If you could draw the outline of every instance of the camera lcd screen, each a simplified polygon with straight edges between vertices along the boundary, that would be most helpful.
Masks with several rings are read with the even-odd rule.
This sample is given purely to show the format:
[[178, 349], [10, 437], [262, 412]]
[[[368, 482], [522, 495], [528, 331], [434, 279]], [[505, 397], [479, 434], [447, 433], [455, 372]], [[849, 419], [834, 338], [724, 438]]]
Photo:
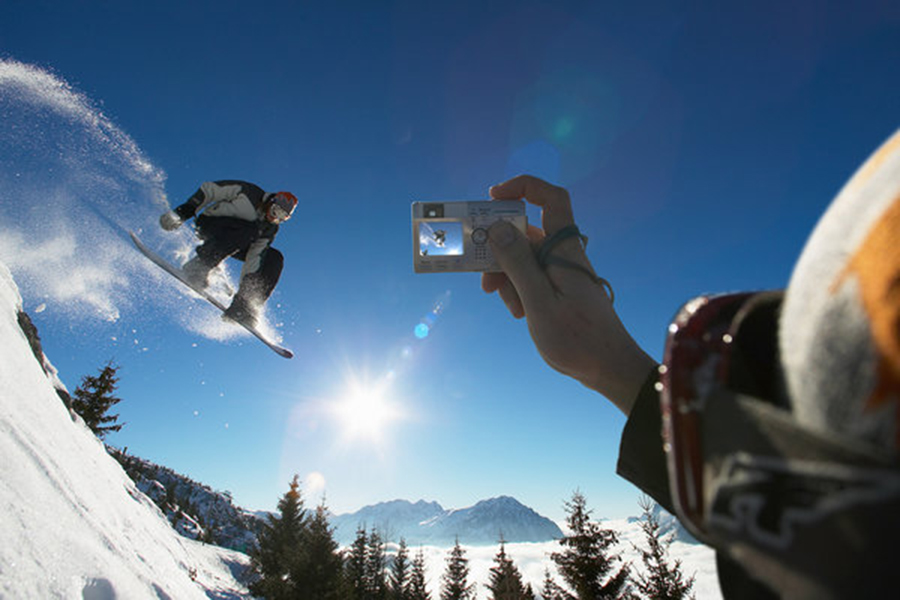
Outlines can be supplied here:
[[460, 256], [464, 253], [463, 242], [463, 227], [460, 221], [420, 221], [419, 226], [419, 252], [421, 256]]

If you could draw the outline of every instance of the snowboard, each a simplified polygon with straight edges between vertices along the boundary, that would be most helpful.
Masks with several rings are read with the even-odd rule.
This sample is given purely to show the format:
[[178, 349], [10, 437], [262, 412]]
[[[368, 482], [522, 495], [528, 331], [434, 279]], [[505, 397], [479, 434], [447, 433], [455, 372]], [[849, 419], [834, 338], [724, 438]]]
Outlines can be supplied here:
[[[208, 302], [224, 313], [226, 308], [220, 301], [205, 290], [193, 286], [184, 276], [181, 270], [171, 264], [145, 245], [134, 232], [129, 231], [129, 235], [137, 248], [144, 256], [185, 285]], [[256, 337], [277, 354], [285, 358], [292, 358], [294, 352], [277, 344], [268, 338], [256, 328], [244, 323], [234, 321]]]

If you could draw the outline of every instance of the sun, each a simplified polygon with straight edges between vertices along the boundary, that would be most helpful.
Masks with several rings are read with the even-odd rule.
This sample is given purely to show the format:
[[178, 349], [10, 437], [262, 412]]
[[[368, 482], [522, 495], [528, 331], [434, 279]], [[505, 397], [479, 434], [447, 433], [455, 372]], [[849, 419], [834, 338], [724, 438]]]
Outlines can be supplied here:
[[370, 385], [360, 382], [355, 382], [348, 386], [347, 392], [333, 404], [333, 414], [340, 428], [342, 437], [346, 441], [359, 441], [380, 444], [385, 443], [390, 427], [403, 417], [399, 404], [389, 398], [389, 386], [385, 383]]

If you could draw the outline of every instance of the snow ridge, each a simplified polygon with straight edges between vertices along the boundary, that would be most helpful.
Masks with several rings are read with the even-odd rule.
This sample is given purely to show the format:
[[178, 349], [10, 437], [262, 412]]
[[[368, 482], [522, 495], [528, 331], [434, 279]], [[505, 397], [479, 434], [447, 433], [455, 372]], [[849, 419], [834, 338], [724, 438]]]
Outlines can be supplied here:
[[255, 545], [265, 519], [260, 516], [234, 505], [229, 493], [215, 491], [207, 485], [195, 481], [168, 468], [126, 453], [107, 445], [107, 450], [123, 467], [129, 476], [143, 493], [154, 501], [178, 533], [185, 537], [246, 553]]

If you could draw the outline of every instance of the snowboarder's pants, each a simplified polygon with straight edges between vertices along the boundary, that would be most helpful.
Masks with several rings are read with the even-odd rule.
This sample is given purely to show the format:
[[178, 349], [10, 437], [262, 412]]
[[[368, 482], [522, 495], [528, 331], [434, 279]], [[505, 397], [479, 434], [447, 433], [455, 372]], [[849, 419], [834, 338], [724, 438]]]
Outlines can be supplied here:
[[[258, 239], [258, 227], [256, 223], [229, 217], [210, 217], [201, 214], [194, 220], [198, 236], [204, 241], [196, 250], [198, 257], [206, 264], [213, 268], [226, 258], [233, 257], [244, 262], [249, 246]], [[258, 271], [244, 274], [241, 280], [238, 295], [251, 302], [262, 303], [271, 295], [280, 277], [283, 267], [284, 258], [282, 253], [276, 249], [269, 247], [262, 254]]]

